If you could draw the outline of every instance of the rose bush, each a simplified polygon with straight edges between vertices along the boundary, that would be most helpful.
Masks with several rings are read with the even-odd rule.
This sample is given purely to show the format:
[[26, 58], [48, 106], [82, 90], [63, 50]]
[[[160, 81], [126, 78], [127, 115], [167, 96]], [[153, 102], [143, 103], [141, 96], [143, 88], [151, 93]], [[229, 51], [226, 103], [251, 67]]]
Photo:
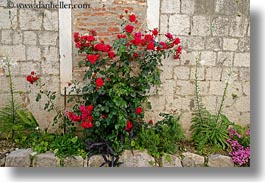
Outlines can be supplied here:
[[[90, 30], [88, 34], [81, 35], [77, 32], [74, 33], [74, 41], [79, 54], [84, 56], [84, 59], [80, 60], [79, 67], [87, 67], [86, 71], [84, 75], [82, 88], [78, 90], [77, 87], [72, 85], [72, 91], [78, 92], [80, 96], [77, 103], [74, 105], [73, 109], [67, 112], [68, 118], [74, 122], [79, 122], [84, 129], [84, 133], [89, 143], [106, 142], [115, 152], [119, 153], [124, 149], [123, 142], [126, 138], [132, 136], [133, 130], [143, 122], [144, 114], [144, 110], [150, 88], [160, 84], [160, 68], [162, 59], [172, 55], [179, 60], [182, 49], [179, 38], [174, 38], [169, 32], [165, 35], [160, 34], [158, 29], [150, 30], [141, 32], [136, 30], [137, 22], [137, 16], [126, 11], [125, 14], [120, 16], [122, 21], [121, 26], [122, 33], [115, 35], [115, 39], [112, 44], [108, 44], [99, 39], [95, 30]], [[165, 36], [167, 41], [159, 41], [159, 36]], [[70, 100], [76, 100], [71, 97]]]

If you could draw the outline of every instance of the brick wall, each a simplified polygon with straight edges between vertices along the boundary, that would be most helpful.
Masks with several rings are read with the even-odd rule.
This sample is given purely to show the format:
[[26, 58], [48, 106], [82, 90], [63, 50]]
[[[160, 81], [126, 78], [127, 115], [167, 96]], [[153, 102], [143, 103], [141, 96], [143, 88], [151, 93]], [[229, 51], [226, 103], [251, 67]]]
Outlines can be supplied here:
[[[112, 0], [108, 1], [104, 0], [94, 0], [90, 1], [84, 0], [83, 1], [77, 0], [73, 0], [72, 3], [89, 3], [90, 8], [86, 9], [76, 9], [72, 10], [73, 32], [79, 32], [84, 35], [89, 30], [93, 29], [97, 31], [97, 34], [100, 38], [100, 40], [103, 40], [108, 43], [112, 40], [115, 35], [121, 32], [120, 27], [121, 20], [120, 17], [121, 14], [124, 14], [124, 10], [127, 10], [136, 14], [139, 21], [144, 23], [139, 25], [146, 26], [146, 0], [128, 0], [124, 1], [118, 0]], [[78, 62], [85, 56], [78, 56], [77, 51], [73, 43], [73, 66], [74, 64], [73, 73], [73, 79], [78, 80], [82, 79], [83, 70], [78, 68]], [[141, 28], [140, 26], [136, 28]]]
[[[155, 88], [150, 98], [153, 108], [146, 112], [146, 120], [152, 119], [157, 121], [159, 112], [176, 113], [182, 113], [181, 121], [188, 137], [191, 118], [191, 114], [194, 109], [194, 83], [195, 57], [201, 53], [201, 65], [199, 69], [202, 99], [208, 110], [215, 112], [219, 105], [228, 71], [233, 67], [233, 80], [230, 85], [225, 105], [224, 112], [231, 121], [245, 125], [250, 123], [250, 49], [249, 0], [160, 0], [160, 30], [164, 33], [171, 32], [181, 38], [183, 49], [181, 61], [170, 59], [164, 60], [163, 71], [161, 76], [162, 84], [160, 88]], [[13, 71], [15, 77], [14, 81], [18, 90], [31, 90], [25, 80], [25, 76], [32, 70], [36, 70], [49, 84], [50, 90], [60, 91], [59, 58], [59, 48], [58, 37], [59, 33], [58, 20], [58, 10], [50, 9], [5, 9], [6, 3], [0, 3], [0, 51], [8, 54], [17, 65]], [[90, 3], [90, 8], [72, 10], [72, 30], [84, 33], [91, 28], [96, 30], [103, 36], [105, 41], [109, 41], [110, 36], [119, 31], [116, 26], [119, 21], [119, 15], [126, 9], [134, 11], [144, 23], [147, 16], [147, 2], [143, 0], [92, 0], [88, 1], [73, 0], [72, 3]], [[42, 127], [47, 126], [53, 116], [42, 111], [41, 106], [34, 102], [34, 93], [18, 95], [18, 98], [27, 103], [29, 107], [37, 117]], [[0, 82], [2, 86], [0, 89], [1, 107], [8, 95], [7, 77], [4, 75], [4, 71], [0, 69]], [[79, 59], [76, 50], [73, 46], [73, 79], [79, 79], [82, 72], [75, 66]], [[61, 98], [58, 94], [58, 102], [62, 106]], [[29, 0], [26, 2], [35, 2]]]

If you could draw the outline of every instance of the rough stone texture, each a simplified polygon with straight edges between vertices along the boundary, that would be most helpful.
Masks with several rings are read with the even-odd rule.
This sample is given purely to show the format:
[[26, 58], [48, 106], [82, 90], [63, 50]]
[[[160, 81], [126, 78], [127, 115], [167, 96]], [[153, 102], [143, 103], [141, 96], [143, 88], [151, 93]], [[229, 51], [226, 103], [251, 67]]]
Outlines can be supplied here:
[[40, 45], [49, 45], [56, 46], [56, 43], [58, 38], [58, 34], [55, 32], [51, 32], [45, 31], [47, 32], [41, 32], [43, 33], [39, 34], [39, 39]]
[[181, 13], [186, 14], [193, 14], [195, 9], [195, 0], [187, 0], [183, 1], [183, 0], [181, 2]]
[[205, 51], [201, 52], [201, 64], [207, 66], [215, 66], [216, 64], [216, 57], [217, 57], [215, 52], [211, 51]]
[[33, 46], [31, 46], [27, 48], [27, 53], [26, 51], [27, 56], [27, 60], [35, 60], [39, 61], [41, 58], [41, 52], [40, 48]]
[[161, 13], [179, 13], [180, 11], [180, 0], [162, 0], [161, 5]]
[[64, 161], [63, 166], [66, 167], [84, 167], [84, 159], [80, 156], [75, 156], [73, 157], [68, 157], [64, 159]]
[[42, 18], [43, 15], [42, 15], [41, 11], [35, 11], [31, 9], [20, 9], [20, 28], [23, 30], [41, 30]]
[[208, 36], [211, 34], [210, 29], [210, 17], [208, 16], [194, 16], [192, 20], [192, 22], [191, 35]]
[[236, 51], [238, 46], [237, 47], [238, 43], [238, 39], [232, 38], [224, 38], [223, 41], [223, 49], [226, 50], [232, 51]]
[[47, 153], [39, 154], [34, 157], [33, 162], [33, 167], [59, 167], [60, 165], [59, 159], [53, 154], [55, 153], [48, 152]]
[[45, 30], [49, 30], [54, 31], [58, 30], [58, 11], [52, 11], [54, 12], [47, 10], [45, 10], [44, 13], [43, 26]]
[[31, 163], [31, 159], [30, 154], [32, 153], [32, 149], [19, 149], [17, 150], [12, 152], [6, 156], [5, 167], [30, 167]]
[[171, 15], [169, 18], [169, 25], [173, 25], [175, 26], [170, 26], [169, 28], [169, 32], [170, 32], [177, 35], [188, 35], [190, 32], [190, 17], [186, 15], [181, 15], [175, 14], [177, 15]]
[[127, 151], [124, 151], [120, 158], [120, 161], [123, 162], [120, 166], [121, 167], [154, 167], [152, 166], [156, 163], [155, 162], [154, 158], [149, 155], [146, 150], [144, 151], [142, 151], [134, 150], [134, 155], [132, 154], [130, 150], [125, 150]]
[[207, 165], [210, 167], [234, 167], [234, 163], [232, 162], [231, 157], [225, 156], [218, 154], [213, 154], [209, 156]]
[[182, 153], [182, 154], [184, 157], [182, 161], [183, 168], [184, 167], [201, 167], [203, 166], [205, 161], [204, 157], [197, 154], [192, 153], [188, 152], [184, 152], [186, 153]]
[[250, 67], [250, 54], [248, 53], [235, 53], [234, 66], [245, 67]]
[[216, 37], [208, 37], [206, 41], [206, 50], [215, 50], [213, 51], [221, 50], [222, 48], [222, 38]]
[[162, 156], [162, 164], [163, 166], [161, 167], [182, 167], [181, 161], [180, 158], [174, 155], [173, 155], [166, 154]]
[[218, 17], [214, 19], [213, 20], [211, 28], [212, 34], [214, 36], [228, 36], [229, 29], [230, 25], [229, 19], [225, 17]]
[[0, 7], [0, 27], [4, 29], [12, 29], [10, 28], [16, 29], [18, 24], [17, 20], [16, 16], [17, 18], [17, 11], [14, 7], [14, 9], [7, 9], [3, 7]]
[[24, 31], [24, 42], [22, 42], [26, 45], [36, 45], [37, 41], [37, 34], [35, 32], [31, 31]]
[[239, 17], [237, 17], [233, 19], [232, 18], [230, 32], [230, 36], [237, 37], [243, 37], [245, 36], [247, 32], [248, 22], [249, 22], [247, 18]]
[[[102, 156], [100, 155], [95, 155], [91, 156], [88, 160], [88, 167], [99, 167], [105, 162]], [[108, 167], [107, 163], [106, 165], [105, 163], [103, 167]]]

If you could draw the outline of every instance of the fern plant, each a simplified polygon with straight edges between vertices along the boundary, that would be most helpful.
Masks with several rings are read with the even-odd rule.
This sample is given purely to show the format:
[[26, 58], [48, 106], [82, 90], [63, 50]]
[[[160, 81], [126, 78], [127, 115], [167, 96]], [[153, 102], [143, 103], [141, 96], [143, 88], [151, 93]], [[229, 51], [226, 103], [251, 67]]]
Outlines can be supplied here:
[[195, 143], [198, 150], [202, 150], [205, 145], [209, 145], [215, 147], [223, 149], [227, 148], [230, 145], [227, 143], [228, 135], [228, 127], [232, 124], [229, 120], [222, 112], [223, 107], [231, 74], [232, 73], [229, 73], [229, 77], [226, 81], [226, 83], [220, 105], [217, 113], [215, 114], [210, 113], [201, 102], [199, 82], [198, 81], [198, 76], [199, 58], [196, 59], [195, 76], [195, 110], [193, 113], [192, 120], [192, 124], [190, 128], [192, 134], [191, 138]]

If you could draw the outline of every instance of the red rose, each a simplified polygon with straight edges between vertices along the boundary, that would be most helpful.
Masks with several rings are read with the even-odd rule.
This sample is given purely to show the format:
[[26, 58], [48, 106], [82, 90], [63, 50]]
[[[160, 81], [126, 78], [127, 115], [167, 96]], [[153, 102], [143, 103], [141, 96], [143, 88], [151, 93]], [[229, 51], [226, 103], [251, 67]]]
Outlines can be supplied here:
[[128, 132], [130, 132], [133, 126], [132, 122], [128, 120], [126, 126], [125, 130]]
[[143, 110], [141, 107], [137, 107], [135, 110], [136, 114], [141, 114]]
[[147, 45], [147, 50], [154, 50], [154, 42], [152, 42]]
[[104, 82], [105, 81], [101, 78], [97, 78], [96, 81], [96, 90], [101, 87], [103, 86]]
[[153, 125], [153, 120], [149, 120], [149, 122], [148, 123]]
[[129, 14], [129, 21], [131, 22], [135, 22], [136, 20], [136, 15], [135, 14], [131, 14], [130, 16]]
[[36, 76], [34, 71], [32, 71], [31, 74], [26, 77], [26, 79], [29, 83], [30, 81], [30, 84], [32, 84], [38, 80], [39, 78], [37, 75]]
[[115, 57], [115, 53], [111, 51], [109, 51], [108, 54], [110, 59], [114, 58]]
[[171, 33], [167, 33], [165, 36], [169, 39], [172, 40], [173, 38], [172, 34]]
[[137, 55], [139, 54], [134, 52], [133, 54], [134, 58], [138, 58], [139, 55]]
[[177, 45], [180, 43], [180, 39], [178, 38], [177, 37], [174, 41], [174, 44]]
[[152, 35], [148, 34], [146, 35], [145, 35], [144, 39], [147, 43], [152, 42], [153, 42], [154, 38]]
[[96, 40], [94, 36], [88, 35], [90, 36], [87, 36], [86, 40], [87, 38], [87, 41], [91, 42]]
[[159, 32], [158, 31], [157, 29], [154, 29], [152, 32], [154, 36], [157, 36]]
[[88, 128], [92, 128], [93, 127], [93, 123], [91, 122], [89, 122], [83, 121], [81, 124], [82, 127], [88, 129]]
[[130, 25], [128, 25], [125, 27], [125, 31], [128, 33], [132, 33], [134, 29], [134, 26]]
[[67, 115], [68, 113], [68, 117], [71, 121], [75, 122], [79, 122], [81, 119], [81, 117], [77, 115], [72, 112], [68, 112]]
[[97, 34], [97, 32], [93, 29], [90, 30], [91, 35], [96, 36]]
[[95, 63], [97, 59], [97, 56], [93, 54], [89, 54], [91, 55], [87, 55], [86, 57], [88, 61], [92, 64], [96, 64]]
[[74, 33], [74, 38], [78, 38], [79, 37], [79, 33], [77, 32]]
[[89, 111], [93, 111], [94, 107], [93, 105], [89, 105], [88, 107], [87, 105], [87, 110]]

